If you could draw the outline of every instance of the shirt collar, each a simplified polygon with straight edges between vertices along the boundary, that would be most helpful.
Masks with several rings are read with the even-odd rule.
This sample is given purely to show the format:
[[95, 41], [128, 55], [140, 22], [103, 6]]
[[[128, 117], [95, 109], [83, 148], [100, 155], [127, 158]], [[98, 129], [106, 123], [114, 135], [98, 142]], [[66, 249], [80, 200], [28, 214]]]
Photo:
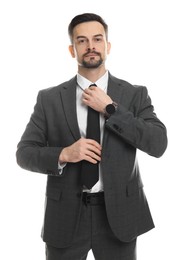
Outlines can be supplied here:
[[87, 87], [88, 89], [88, 86], [94, 83], [100, 88], [103, 90], [105, 90], [107, 88], [108, 82], [108, 71], [106, 71], [104, 75], [101, 77], [95, 82], [93, 82], [89, 81], [89, 80], [78, 73], [77, 74], [77, 82], [81, 89], [82, 88], [84, 91]]

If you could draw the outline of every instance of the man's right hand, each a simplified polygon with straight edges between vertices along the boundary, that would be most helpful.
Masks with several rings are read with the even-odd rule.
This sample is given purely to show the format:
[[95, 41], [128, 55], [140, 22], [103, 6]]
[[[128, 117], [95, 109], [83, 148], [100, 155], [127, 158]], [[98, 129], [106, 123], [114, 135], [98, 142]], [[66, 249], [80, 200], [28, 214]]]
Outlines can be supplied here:
[[59, 162], [61, 163], [65, 163], [69, 162], [74, 163], [84, 160], [88, 161], [91, 163], [95, 164], [101, 160], [101, 152], [102, 148], [100, 144], [94, 140], [82, 138], [80, 139], [71, 145], [67, 147], [63, 148], [63, 149], [60, 154], [59, 158]]

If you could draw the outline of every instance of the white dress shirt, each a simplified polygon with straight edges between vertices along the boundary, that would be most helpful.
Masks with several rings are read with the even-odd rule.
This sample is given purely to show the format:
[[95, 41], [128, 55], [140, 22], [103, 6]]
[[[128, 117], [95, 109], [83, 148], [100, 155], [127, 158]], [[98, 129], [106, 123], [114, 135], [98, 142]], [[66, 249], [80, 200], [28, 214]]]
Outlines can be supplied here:
[[[87, 111], [88, 111], [87, 107], [82, 101], [82, 95], [84, 90], [94, 83], [105, 92], [107, 93], [108, 79], [108, 71], [106, 71], [106, 73], [100, 78], [95, 82], [92, 82], [87, 79], [79, 74], [77, 74], [77, 85], [76, 98], [77, 114], [77, 118], [81, 136], [82, 137], [86, 138], [87, 118]], [[91, 192], [91, 193], [103, 191], [103, 184], [101, 167], [101, 163], [100, 161], [99, 168], [99, 180], [91, 189], [91, 190], [84, 189], [84, 191]], [[101, 113], [100, 116], [100, 134], [101, 132], [100, 138], [102, 144], [103, 135], [103, 132], [105, 120], [103, 115]], [[59, 169], [61, 173], [63, 168], [66, 164], [62, 165], [59, 165]]]

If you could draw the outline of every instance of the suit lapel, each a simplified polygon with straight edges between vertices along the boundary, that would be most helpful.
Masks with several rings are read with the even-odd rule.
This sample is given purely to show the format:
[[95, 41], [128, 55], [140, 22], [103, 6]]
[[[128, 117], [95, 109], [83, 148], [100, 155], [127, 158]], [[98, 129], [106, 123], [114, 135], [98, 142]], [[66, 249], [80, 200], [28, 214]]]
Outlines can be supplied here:
[[80, 137], [80, 133], [77, 119], [76, 104], [76, 77], [73, 78], [62, 86], [61, 91], [61, 97], [64, 111], [69, 128], [73, 136], [77, 141]]
[[109, 72], [109, 77], [108, 86], [107, 93], [111, 98], [111, 99], [117, 103], [119, 103], [119, 101], [123, 93], [123, 88], [121, 84], [118, 79], [114, 78]]

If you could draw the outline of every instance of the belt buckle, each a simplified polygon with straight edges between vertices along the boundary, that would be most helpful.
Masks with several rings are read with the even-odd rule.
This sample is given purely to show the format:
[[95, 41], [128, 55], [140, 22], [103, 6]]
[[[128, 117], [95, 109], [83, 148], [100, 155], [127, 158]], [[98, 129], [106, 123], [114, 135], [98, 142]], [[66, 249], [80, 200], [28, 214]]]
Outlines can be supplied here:
[[91, 201], [90, 195], [86, 192], [85, 191], [83, 200], [85, 205], [87, 206]]
[[89, 205], [94, 206], [101, 204], [104, 204], [104, 197], [101, 193], [97, 194], [87, 193], [89, 192], [84, 192], [83, 197], [83, 201], [86, 206], [89, 204]]
[[90, 194], [87, 193], [86, 198], [86, 204], [90, 204], [91, 200], [91, 198]]

